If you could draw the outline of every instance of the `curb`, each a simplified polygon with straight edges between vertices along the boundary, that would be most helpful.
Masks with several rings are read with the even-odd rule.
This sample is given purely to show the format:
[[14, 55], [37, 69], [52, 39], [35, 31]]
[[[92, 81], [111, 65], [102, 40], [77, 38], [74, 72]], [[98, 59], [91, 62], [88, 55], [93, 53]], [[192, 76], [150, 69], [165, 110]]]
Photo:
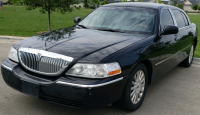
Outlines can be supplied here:
[[22, 40], [26, 38], [29, 38], [27, 37], [23, 37], [11, 36], [0, 36], [0, 39], [9, 40]]
[[195, 58], [194, 56], [193, 61], [193, 63], [196, 64], [200, 65], [200, 58]]

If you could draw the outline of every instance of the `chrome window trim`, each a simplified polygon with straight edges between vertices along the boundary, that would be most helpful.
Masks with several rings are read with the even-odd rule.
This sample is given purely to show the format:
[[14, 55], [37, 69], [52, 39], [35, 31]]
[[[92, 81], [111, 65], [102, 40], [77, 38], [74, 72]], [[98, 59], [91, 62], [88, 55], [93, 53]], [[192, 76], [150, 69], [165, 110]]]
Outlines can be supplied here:
[[11, 71], [12, 71], [12, 68], [9, 67], [3, 64], [2, 63], [2, 67], [3, 67], [8, 70]]
[[162, 21], [161, 20], [163, 10], [168, 10], [171, 16], [174, 23], [174, 26], [177, 26], [177, 21], [176, 23], [175, 16], [174, 17], [173, 13], [170, 8], [166, 8], [168, 7], [164, 8], [160, 11], [160, 14], [159, 19], [160, 17], [159, 21], [160, 19], [159, 30], [159, 36], [160, 34], [163, 30], [160, 29], [162, 29], [161, 26]]
[[68, 62], [68, 65], [73, 61], [73, 58], [68, 56], [66, 56], [59, 54], [51, 52], [46, 51], [44, 50], [40, 50], [31, 48], [27, 48], [21, 47], [20, 49], [19, 47], [18, 54], [19, 61], [22, 66], [28, 70], [29, 70], [35, 73], [39, 73], [39, 74], [52, 76], [61, 74], [68, 66], [64, 67], [62, 70], [56, 73], [47, 73], [34, 70], [30, 68], [26, 67], [27, 66], [23, 64], [22, 61], [21, 57], [19, 52], [21, 51], [29, 53], [36, 54], [36, 55], [41, 54], [41, 58], [43, 56], [52, 58], [56, 59], [60, 59], [64, 60]]
[[90, 85], [76, 84], [67, 82], [59, 81], [55, 82], [58, 84], [67, 85], [79, 87], [84, 88], [92, 88], [99, 87], [111, 84], [119, 81], [123, 80], [123, 77], [116, 79], [111, 81], [99, 84], [94, 85]]

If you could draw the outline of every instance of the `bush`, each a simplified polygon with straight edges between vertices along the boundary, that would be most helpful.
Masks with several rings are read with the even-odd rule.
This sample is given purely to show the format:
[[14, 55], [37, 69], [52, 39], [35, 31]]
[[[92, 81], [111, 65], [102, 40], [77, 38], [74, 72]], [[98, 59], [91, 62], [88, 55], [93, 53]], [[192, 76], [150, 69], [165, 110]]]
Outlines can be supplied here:
[[84, 0], [84, 6], [82, 7], [88, 8], [89, 7], [88, 2], [88, 0]]
[[161, 4], [163, 2], [160, 0], [158, 0], [158, 3]]
[[192, 7], [192, 9], [196, 11], [198, 7], [199, 6], [195, 3]]
[[197, 8], [198, 11], [200, 11], [200, 4]]
[[177, 6], [178, 8], [183, 9], [183, 4], [182, 3], [178, 3]]
[[7, 5], [9, 3], [5, 2], [5, 4], [3, 1], [3, 5]]
[[101, 2], [101, 5], [109, 4], [110, 3], [106, 0], [105, 0]]

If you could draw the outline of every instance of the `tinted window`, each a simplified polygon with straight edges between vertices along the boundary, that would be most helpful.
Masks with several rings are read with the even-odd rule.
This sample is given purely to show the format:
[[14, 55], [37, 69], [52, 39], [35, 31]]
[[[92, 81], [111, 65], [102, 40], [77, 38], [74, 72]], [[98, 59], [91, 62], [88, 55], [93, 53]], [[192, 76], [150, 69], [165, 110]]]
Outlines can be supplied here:
[[89, 28], [99, 29], [100, 30], [107, 29], [118, 30], [126, 32], [137, 32], [148, 33], [152, 34], [153, 31], [155, 26], [155, 21], [157, 13], [157, 11], [153, 9], [140, 8], [122, 7], [103, 7], [99, 8], [90, 14], [78, 24], [83, 25]]
[[163, 10], [161, 16], [161, 30], [162, 28], [162, 31], [166, 24], [167, 25], [174, 25], [174, 23], [171, 15], [169, 11], [170, 10]]
[[187, 19], [184, 13], [181, 12], [185, 22], [185, 25], [188, 26], [189, 24]]
[[172, 10], [176, 20], [178, 27], [180, 28], [185, 26], [185, 22], [182, 15], [180, 11], [176, 10]]

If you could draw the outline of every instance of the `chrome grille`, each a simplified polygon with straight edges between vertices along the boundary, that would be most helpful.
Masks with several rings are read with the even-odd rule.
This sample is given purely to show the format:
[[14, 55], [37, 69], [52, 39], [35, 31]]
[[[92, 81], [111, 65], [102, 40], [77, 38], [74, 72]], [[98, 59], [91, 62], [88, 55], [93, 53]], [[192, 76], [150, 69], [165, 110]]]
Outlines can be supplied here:
[[20, 63], [27, 69], [37, 73], [48, 75], [56, 75], [60, 73], [70, 64], [73, 59], [74, 58], [69, 57], [54, 53], [45, 51], [44, 50], [40, 50], [28, 48], [20, 48], [19, 51], [19, 55]]

